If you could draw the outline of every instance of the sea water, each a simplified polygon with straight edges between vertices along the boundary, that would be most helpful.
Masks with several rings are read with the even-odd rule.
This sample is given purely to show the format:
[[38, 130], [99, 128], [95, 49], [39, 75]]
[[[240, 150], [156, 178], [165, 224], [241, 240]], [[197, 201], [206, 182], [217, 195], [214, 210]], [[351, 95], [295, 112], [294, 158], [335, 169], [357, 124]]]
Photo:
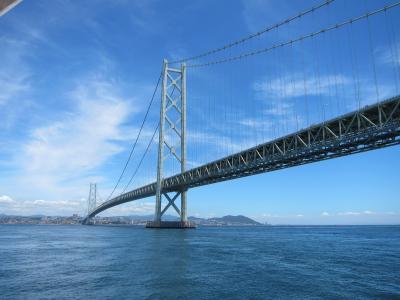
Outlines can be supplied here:
[[309, 226], [217, 227], [199, 227], [193, 230], [151, 229], [135, 226], [98, 226], [0, 225], [0, 299], [396, 299], [400, 299], [400, 226]]

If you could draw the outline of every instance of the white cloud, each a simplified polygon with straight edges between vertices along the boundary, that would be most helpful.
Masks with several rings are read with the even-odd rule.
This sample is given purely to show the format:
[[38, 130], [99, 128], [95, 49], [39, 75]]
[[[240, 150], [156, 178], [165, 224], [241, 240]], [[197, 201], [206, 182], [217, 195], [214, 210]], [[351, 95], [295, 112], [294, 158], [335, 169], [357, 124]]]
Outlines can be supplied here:
[[[124, 150], [127, 135], [124, 123], [129, 115], [135, 111], [133, 102], [124, 98], [113, 81], [98, 76], [94, 76], [82, 81], [70, 94], [70, 101], [76, 106], [72, 111], [61, 114], [58, 120], [32, 130], [30, 137], [23, 146], [16, 162], [21, 170], [21, 175], [15, 179], [18, 183], [29, 187], [29, 193], [37, 196], [44, 195], [48, 198], [57, 198], [61, 195], [68, 195], [73, 198], [80, 198], [82, 193], [86, 194], [87, 184], [93, 177], [90, 173], [103, 164], [114, 155]], [[102, 177], [97, 177], [96, 181], [102, 181]]]
[[[246, 141], [239, 142], [233, 141], [229, 136], [223, 135], [219, 135], [214, 133], [208, 132], [196, 132], [188, 131], [187, 138], [187, 143], [192, 144], [197, 143], [203, 145], [201, 146], [207, 145], [211, 146], [215, 149], [220, 148], [223, 144], [225, 149], [229, 149], [232, 152], [236, 152], [240, 151], [246, 147]], [[217, 157], [220, 158], [222, 157]]]
[[122, 215], [139, 214], [137, 215], [146, 214], [150, 214], [154, 213], [155, 207], [155, 201], [151, 201], [153, 202], [133, 202], [126, 204], [118, 206], [116, 206], [102, 213], [102, 215]]
[[[282, 75], [280, 79], [266, 77], [256, 81], [252, 84], [256, 99], [263, 102], [264, 108], [261, 116], [256, 119], [243, 119], [240, 124], [256, 129], [258, 126], [266, 131], [271, 135], [275, 136], [275, 130], [282, 131], [278, 135], [288, 134], [312, 124], [321, 122], [321, 118], [329, 119], [344, 111], [351, 111], [357, 109], [358, 105], [363, 106], [376, 103], [377, 99], [377, 95], [376, 91], [378, 88], [379, 99], [383, 100], [395, 95], [395, 86], [389, 82], [378, 82], [378, 87], [374, 82], [367, 74], [355, 84], [353, 79], [343, 74], [328, 74], [317, 77], [307, 77], [304, 79], [303, 74], [297, 73]], [[304, 98], [306, 95], [312, 99], [319, 99], [318, 102], [311, 101], [308, 105]], [[335, 97], [337, 92], [340, 93], [340, 97], [342, 103]], [[270, 126], [266, 120], [272, 121]], [[337, 111], [339, 107], [343, 111], [339, 112]], [[304, 108], [306, 103], [309, 108]]]
[[321, 216], [326, 217], [331, 215], [327, 212], [323, 212], [322, 211]]
[[24, 201], [24, 204], [31, 204], [37, 206], [50, 206], [50, 207], [54, 206], [58, 208], [63, 207], [71, 207], [80, 206], [82, 203], [78, 201], [74, 201], [58, 200], [35, 200], [31, 201]]
[[[25, 205], [35, 211], [34, 205], [45, 209], [52, 207], [56, 213], [58, 207], [68, 204], [61, 201], [71, 202], [72, 208], [76, 203], [72, 200], [52, 200], [65, 197], [69, 199], [77, 199], [87, 194], [88, 183], [107, 181], [102, 177], [94, 174], [104, 174], [95, 170], [101, 167], [115, 155], [121, 152], [131, 145], [132, 140], [138, 129], [126, 123], [142, 106], [141, 102], [126, 97], [123, 91], [124, 83], [103, 74], [113, 74], [113, 62], [101, 54], [100, 61], [97, 71], [88, 76], [78, 76], [74, 87], [70, 88], [65, 103], [72, 108], [68, 111], [59, 111], [47, 116], [47, 122], [31, 129], [23, 143], [17, 142], [13, 150], [14, 159], [0, 162], [7, 165], [16, 175], [1, 179], [1, 184], [7, 186], [6, 192], [16, 198], [13, 210], [23, 212]], [[34, 90], [30, 83], [31, 69], [28, 59], [34, 43], [39, 42], [51, 47], [50, 42], [40, 30], [29, 30], [25, 33], [26, 39], [17, 40], [0, 37], [0, 46], [2, 50], [2, 61], [0, 71], [0, 106], [5, 105], [14, 110], [30, 101], [34, 101], [29, 93]], [[135, 91], [135, 97], [148, 95], [149, 86], [143, 83]], [[152, 134], [145, 128], [142, 133], [143, 138], [138, 145], [138, 151]], [[7, 110], [2, 125], [9, 122], [5, 118], [13, 119]], [[26, 202], [20, 199], [39, 199], [48, 200], [33, 200], [37, 203]], [[0, 203], [11, 203], [2, 196]], [[61, 96], [65, 96], [66, 90], [60, 90]], [[47, 112], [43, 112], [39, 117], [43, 118]], [[13, 141], [7, 141], [9, 147]], [[32, 102], [33, 106], [41, 103]], [[29, 187], [21, 190], [20, 186]], [[38, 114], [34, 115], [39, 121]], [[17, 31], [22, 31], [18, 26]]]
[[293, 110], [293, 104], [284, 102], [277, 105], [273, 106], [275, 107], [268, 108], [263, 111], [263, 113], [267, 115], [278, 116], [283, 116], [287, 115], [289, 111]]
[[378, 58], [378, 62], [384, 65], [387, 65], [393, 67], [397, 65], [400, 65], [400, 42], [395, 42], [397, 43], [390, 44], [383, 47], [378, 47], [375, 51], [377, 54]]
[[0, 204], [7, 204], [1, 207], [0, 213], [15, 215], [30, 215], [34, 214], [55, 215], [70, 215], [75, 213], [83, 215], [86, 210], [86, 199], [74, 200], [42, 200], [44, 199], [28, 200], [18, 199], [14, 200], [7, 196], [0, 196]]
[[306, 95], [318, 95], [327, 96], [334, 92], [333, 91], [335, 85], [347, 85], [352, 82], [349, 78], [343, 75], [323, 75], [318, 78], [312, 77], [303, 78], [303, 74], [296, 73], [287, 75], [280, 79], [270, 79], [266, 78], [255, 82], [254, 87], [254, 91], [261, 93], [263, 98], [268, 99], [300, 97]]
[[271, 219], [284, 219], [299, 218], [303, 218], [304, 214], [285, 215], [274, 214], [268, 213], [264, 213], [259, 217], [254, 217], [257, 219], [263, 221]]
[[264, 120], [247, 118], [239, 121], [239, 124], [252, 128], [258, 129], [260, 130], [264, 128], [264, 127], [268, 127], [272, 125], [273, 123], [272, 121], [268, 120]]
[[[298, 130], [306, 125], [304, 117], [298, 110], [296, 106], [296, 97], [304, 96], [303, 83], [299, 75], [294, 74], [286, 76], [287, 81], [285, 84], [286, 92], [284, 96], [281, 92], [282, 86], [281, 80], [265, 78], [255, 81], [252, 86], [257, 101], [262, 101], [262, 108], [257, 118], [246, 118], [239, 121], [239, 124], [252, 128], [253, 132], [255, 129], [266, 141]], [[326, 92], [330, 83], [327, 78], [322, 84], [323, 88], [319, 90]], [[305, 83], [313, 86], [312, 78]], [[309, 91], [315, 92], [315, 89]], [[292, 84], [295, 80], [296, 82]]]
[[73, 97], [78, 100], [77, 111], [67, 115], [63, 120], [55, 122], [47, 126], [35, 129], [32, 133], [31, 140], [25, 145], [25, 153], [29, 163], [26, 163], [27, 170], [35, 172], [40, 171], [41, 173], [52, 172], [71, 174], [80, 171], [95, 168], [108, 158], [122, 149], [111, 141], [122, 137], [119, 127], [130, 112], [128, 103], [114, 93], [113, 88], [108, 82], [93, 81], [88, 83], [85, 87], [80, 86]]
[[355, 212], [349, 211], [347, 212], [339, 212], [338, 215], [341, 216], [353, 216], [360, 215], [363, 213], [359, 212]]
[[396, 213], [394, 212], [379, 212], [366, 210], [364, 211], [350, 211], [340, 212], [336, 214], [339, 216], [377, 216], [392, 215], [396, 215]]
[[1, 197], [0, 195], [0, 203], [5, 204], [9, 204], [14, 202], [14, 200], [10, 197], [6, 195], [2, 195]]

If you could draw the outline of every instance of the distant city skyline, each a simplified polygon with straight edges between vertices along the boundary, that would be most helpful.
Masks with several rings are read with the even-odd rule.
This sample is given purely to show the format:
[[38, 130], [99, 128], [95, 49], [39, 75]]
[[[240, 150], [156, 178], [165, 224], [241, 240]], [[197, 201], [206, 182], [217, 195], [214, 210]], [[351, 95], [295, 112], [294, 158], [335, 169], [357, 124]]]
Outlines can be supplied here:
[[[90, 182], [97, 182], [101, 200], [107, 199], [119, 175], [140, 125], [159, 73], [163, 57], [173, 59], [198, 53], [209, 48], [217, 47], [286, 18], [321, 2], [316, 0], [299, 2], [246, 0], [240, 1], [193, 1], [185, 3], [174, 1], [125, 1], [105, 2], [41, 1], [22, 2], [0, 18], [0, 45], [2, 60], [0, 74], [0, 214], [21, 215], [84, 215]], [[261, 222], [298, 225], [335, 224], [400, 224], [400, 198], [398, 194], [398, 171], [400, 167], [400, 148], [398, 146], [197, 188], [188, 191], [188, 216], [209, 218], [227, 215], [244, 215]], [[293, 105], [304, 102], [297, 87], [303, 82], [299, 69], [286, 75], [293, 87], [287, 90], [288, 101], [280, 99], [281, 88], [274, 76], [281, 75], [266, 59], [259, 63], [250, 60], [250, 67], [241, 62], [234, 66], [243, 79], [219, 70], [209, 74], [201, 69], [189, 69], [189, 159], [188, 168], [217, 157], [275, 137], [270, 131], [272, 124], [277, 136], [293, 128], [308, 126], [305, 115], [294, 116]], [[376, 61], [380, 98], [392, 96], [400, 91], [390, 72], [400, 68], [400, 60], [391, 59], [389, 49], [400, 50], [400, 39], [396, 36], [391, 48], [380, 34], [388, 25], [371, 18], [372, 37], [376, 43], [371, 51]], [[310, 24], [316, 28], [383, 6], [391, 1], [365, 1], [365, 8], [359, 9], [355, 3], [338, 0], [320, 14], [331, 18], [325, 22], [316, 16], [295, 24], [297, 32], [285, 29], [271, 36], [283, 40], [308, 32]], [[332, 103], [333, 80], [339, 81], [345, 92], [352, 89], [351, 64], [341, 63], [342, 73], [334, 76], [321, 67], [320, 88], [308, 90], [311, 103], [317, 107], [317, 95]], [[155, 198], [153, 197], [113, 208], [104, 212], [100, 216], [131, 215], [146, 215], [154, 213]], [[143, 140], [134, 154], [135, 164], [143, 151], [157, 121], [159, 102], [155, 102], [144, 131]], [[139, 185], [155, 179], [155, 160], [145, 162], [135, 184]], [[367, 74], [360, 79], [367, 88], [361, 92], [365, 105], [375, 102], [375, 87]], [[237, 134], [228, 128], [229, 113], [241, 129]], [[199, 131], [203, 114], [215, 122]], [[292, 62], [283, 54], [270, 59], [277, 62], [285, 58], [285, 66]], [[368, 40], [359, 40], [358, 49], [369, 49]], [[338, 113], [323, 106], [322, 110], [330, 117]], [[313, 60], [312, 48], [307, 48], [306, 59]], [[265, 40], [255, 40], [253, 46], [264, 45]], [[209, 88], [210, 96], [202, 94], [203, 87]], [[350, 104], [344, 103], [343, 111], [353, 109]], [[321, 45], [321, 55], [330, 56]], [[310, 78], [305, 84], [312, 86], [315, 82]], [[201, 105], [213, 112], [201, 112]], [[282, 111], [273, 111], [276, 103]], [[247, 101], [240, 103], [240, 97], [246, 97]], [[287, 115], [283, 121], [279, 119], [283, 113]], [[354, 24], [354, 33], [361, 29]], [[366, 71], [359, 65], [360, 73]]]

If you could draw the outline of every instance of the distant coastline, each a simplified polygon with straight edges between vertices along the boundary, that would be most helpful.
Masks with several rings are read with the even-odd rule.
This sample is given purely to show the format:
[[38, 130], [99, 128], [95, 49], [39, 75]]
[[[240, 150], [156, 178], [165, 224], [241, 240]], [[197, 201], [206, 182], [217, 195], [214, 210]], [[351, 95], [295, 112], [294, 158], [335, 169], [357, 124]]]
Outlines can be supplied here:
[[[188, 219], [199, 226], [214, 227], [233, 227], [237, 226], [242, 227], [260, 227], [264, 226], [285, 227], [333, 227], [368, 226], [400, 226], [400, 224], [299, 224], [295, 225], [291, 224], [275, 224], [261, 223], [242, 215], [234, 216], [228, 215], [228, 216], [209, 218], [189, 217]], [[19, 225], [81, 225], [83, 217], [76, 214], [69, 216], [52, 216], [38, 215], [24, 216], [0, 214], [0, 225]], [[136, 215], [124, 216], [102, 217], [97, 216], [95, 220], [96, 225], [107, 225], [111, 226], [115, 225], [134, 226], [145, 226], [147, 221], [153, 220], [153, 215], [144, 215], [140, 216]], [[179, 220], [177, 216], [165, 215], [163, 220], [171, 221], [175, 221]]]
[[[0, 224], [10, 224], [55, 225], [80, 225], [84, 217], [75, 214], [67, 217], [65, 216], [52, 216], [38, 215], [28, 216], [6, 215], [0, 215]], [[263, 224], [245, 216], [239, 215], [238, 216], [226, 215], [228, 216], [209, 218], [189, 217], [188, 219], [200, 226], [265, 226], [270, 224]], [[153, 215], [138, 216], [134, 215], [132, 216], [98, 217], [95, 218], [95, 223], [99, 225], [145, 225], [148, 220], [153, 220]], [[178, 217], [166, 215], [165, 220], [173, 221], [178, 220]]]

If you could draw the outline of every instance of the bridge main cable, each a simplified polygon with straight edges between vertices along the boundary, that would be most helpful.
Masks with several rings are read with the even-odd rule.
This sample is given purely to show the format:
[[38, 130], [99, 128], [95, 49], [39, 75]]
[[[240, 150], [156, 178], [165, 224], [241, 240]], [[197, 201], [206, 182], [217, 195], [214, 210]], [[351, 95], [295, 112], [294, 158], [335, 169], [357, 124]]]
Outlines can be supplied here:
[[228, 49], [238, 45], [256, 37], [260, 36], [263, 34], [278, 28], [304, 16], [317, 10], [330, 4], [336, 0], [327, 0], [322, 3], [318, 5], [312, 7], [306, 10], [301, 12], [294, 16], [288, 18], [273, 25], [266, 27], [259, 31], [242, 38], [230, 43], [218, 48], [210, 50], [200, 54], [182, 59], [170, 62], [170, 64], [174, 64], [186, 62], [194, 60], [208, 56]]
[[150, 148], [154, 141], [155, 136], [159, 128], [160, 123], [158, 123], [148, 144], [135, 170], [130, 179], [124, 188], [120, 195], [124, 194], [132, 182], [142, 164], [144, 159], [146, 156]]
[[359, 21], [394, 8], [400, 5], [400, 1], [386, 6], [371, 12], [368, 12], [362, 15], [355, 18], [351, 18], [341, 23], [338, 23], [329, 27], [321, 29], [299, 37], [268, 47], [249, 52], [247, 52], [234, 56], [232, 56], [221, 59], [198, 64], [187, 65], [188, 68], [204, 67], [233, 61], [260, 54], [268, 52], [275, 49], [279, 48], [314, 37], [323, 33], [325, 33]]
[[120, 175], [118, 180], [109, 196], [108, 196], [106, 201], [110, 200], [112, 196], [117, 188], [127, 168], [132, 157], [132, 155], [135, 149], [146, 121], [156, 93], [157, 92], [160, 81], [161, 81], [162, 73], [160, 73], [156, 86], [154, 90], [150, 101], [146, 111], [145, 115], [138, 133], [136, 137], [133, 145], [128, 158], [123, 169], [123, 170]]

